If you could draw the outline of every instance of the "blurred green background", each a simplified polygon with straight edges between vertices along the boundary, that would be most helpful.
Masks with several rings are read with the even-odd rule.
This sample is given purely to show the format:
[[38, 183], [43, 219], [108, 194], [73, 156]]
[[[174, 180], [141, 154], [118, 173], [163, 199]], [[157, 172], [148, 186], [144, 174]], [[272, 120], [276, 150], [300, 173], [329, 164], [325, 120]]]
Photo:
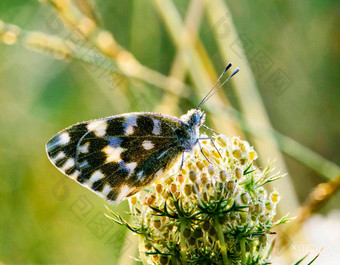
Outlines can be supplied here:
[[[129, 239], [122, 248], [126, 231], [103, 217], [105, 211], [103, 200], [61, 174], [47, 159], [44, 146], [48, 139], [61, 129], [77, 122], [133, 111], [152, 111], [159, 110], [166, 94], [162, 89], [137, 79], [124, 77], [117, 87], [111, 86], [80, 61], [64, 61], [30, 50], [19, 40], [13, 45], [0, 44], [0, 157], [0, 263], [9, 264], [117, 264], [120, 256], [132, 255], [133, 241]], [[340, 165], [339, 116], [340, 112], [339, 67], [339, 36], [337, 15], [340, 5], [334, 1], [259, 1], [226, 1], [243, 46], [265, 108], [275, 131], [289, 137], [333, 163]], [[160, 14], [151, 1], [112, 1], [97, 0], [97, 4], [101, 25], [113, 34], [117, 43], [133, 54], [141, 64], [164, 75], [169, 75], [176, 53], [176, 48]], [[57, 15], [51, 5], [32, 0], [1, 0], [0, 5], [0, 19], [5, 23], [14, 24], [27, 31], [39, 31], [53, 35], [49, 21]], [[216, 38], [219, 38], [237, 54], [239, 50], [237, 39], [230, 35], [223, 19], [213, 26], [219, 27], [217, 36], [204, 13], [198, 33], [216, 72], [221, 72], [228, 58], [223, 58], [217, 49]], [[296, 195], [299, 203], [303, 203], [316, 185], [329, 180], [285, 153], [284, 157], [294, 189], [288, 192]], [[196, 106], [202, 97], [193, 89], [184, 92], [178, 106], [182, 113], [168, 113], [179, 115]], [[223, 90], [234, 109], [240, 110], [237, 95], [228, 85]], [[339, 207], [340, 196], [338, 194], [320, 210], [324, 214]], [[175, 0], [175, 5], [183, 19], [191, 1]], [[286, 84], [275, 87], [272, 78], [276, 72], [283, 74]], [[128, 206], [126, 202], [114, 208], [120, 212], [125, 211]], [[191, 88], [195, 85], [192, 79], [186, 75], [184, 79]], [[243, 78], [241, 73], [234, 78]]]

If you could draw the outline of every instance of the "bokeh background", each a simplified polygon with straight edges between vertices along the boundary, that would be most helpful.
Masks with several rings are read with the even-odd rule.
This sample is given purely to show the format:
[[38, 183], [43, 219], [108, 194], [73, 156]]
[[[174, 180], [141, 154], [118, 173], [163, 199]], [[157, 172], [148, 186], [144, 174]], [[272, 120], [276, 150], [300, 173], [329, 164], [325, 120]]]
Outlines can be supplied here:
[[[178, 116], [195, 107], [207, 92], [229, 60], [241, 72], [203, 107], [207, 112], [207, 125], [229, 136], [238, 136], [249, 141], [259, 153], [259, 166], [270, 160], [276, 159], [277, 168], [289, 174], [275, 186], [281, 192], [280, 213], [298, 217], [278, 233], [286, 239], [273, 255], [275, 264], [290, 264], [309, 253], [311, 258], [324, 248], [315, 264], [336, 264], [340, 257], [340, 197], [338, 193], [340, 168], [339, 116], [340, 112], [339, 61], [338, 3], [334, 1], [251, 1], [155, 0], [103, 1], [72, 0], [65, 1], [1, 0], [0, 7], [0, 163], [0, 264], [133, 264], [137, 239], [104, 217], [105, 209], [103, 200], [61, 174], [47, 159], [44, 146], [48, 139], [61, 129], [77, 122], [133, 111], [155, 111]], [[112, 208], [123, 214], [127, 209], [127, 202]]]

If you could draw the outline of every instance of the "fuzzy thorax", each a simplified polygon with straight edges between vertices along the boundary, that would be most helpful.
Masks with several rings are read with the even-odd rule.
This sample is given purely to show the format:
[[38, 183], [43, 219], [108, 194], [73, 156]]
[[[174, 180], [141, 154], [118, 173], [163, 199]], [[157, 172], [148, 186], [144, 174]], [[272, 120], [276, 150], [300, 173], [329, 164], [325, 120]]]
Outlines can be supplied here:
[[193, 110], [189, 110], [186, 114], [181, 116], [180, 119], [182, 120], [183, 124], [186, 128], [187, 133], [188, 133], [186, 138], [182, 140], [182, 145], [184, 148], [184, 152], [188, 152], [192, 151], [195, 145], [197, 144], [199, 136], [199, 128], [201, 127], [205, 120], [205, 113], [199, 109], [191, 109]]

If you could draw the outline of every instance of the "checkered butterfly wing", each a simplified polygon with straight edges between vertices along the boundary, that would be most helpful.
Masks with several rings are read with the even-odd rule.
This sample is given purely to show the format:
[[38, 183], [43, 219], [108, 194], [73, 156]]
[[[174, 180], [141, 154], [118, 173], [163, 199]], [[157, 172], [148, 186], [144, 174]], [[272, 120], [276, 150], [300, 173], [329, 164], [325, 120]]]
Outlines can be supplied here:
[[182, 135], [186, 133], [181, 121], [174, 117], [151, 113], [129, 113], [98, 120], [76, 124], [60, 132], [48, 141], [46, 148], [50, 160], [61, 172], [110, 201], [117, 202], [135, 193], [152, 182], [158, 177], [171, 168], [183, 151], [180, 141]]

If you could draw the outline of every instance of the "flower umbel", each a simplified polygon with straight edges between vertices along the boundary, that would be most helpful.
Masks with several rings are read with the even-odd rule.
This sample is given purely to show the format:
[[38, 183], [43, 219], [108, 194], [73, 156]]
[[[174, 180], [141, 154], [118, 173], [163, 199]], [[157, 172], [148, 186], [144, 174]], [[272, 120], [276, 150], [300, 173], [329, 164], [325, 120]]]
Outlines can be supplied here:
[[253, 148], [245, 141], [241, 141], [238, 137], [228, 138], [222, 134], [213, 138], [215, 145], [209, 140], [201, 141], [202, 152], [198, 149], [191, 153], [186, 155], [183, 166], [179, 173], [177, 165], [160, 180], [152, 185], [149, 190], [130, 198], [129, 202], [132, 218], [130, 223], [125, 222], [118, 214], [112, 212], [114, 221], [125, 226], [140, 236], [140, 257], [145, 264], [268, 264], [271, 245], [269, 236], [273, 227], [287, 221], [286, 217], [275, 221], [276, 207], [280, 197], [277, 189], [269, 194], [262, 186], [281, 177], [276, 174], [271, 175], [270, 164], [262, 171], [254, 165], [257, 155]]

